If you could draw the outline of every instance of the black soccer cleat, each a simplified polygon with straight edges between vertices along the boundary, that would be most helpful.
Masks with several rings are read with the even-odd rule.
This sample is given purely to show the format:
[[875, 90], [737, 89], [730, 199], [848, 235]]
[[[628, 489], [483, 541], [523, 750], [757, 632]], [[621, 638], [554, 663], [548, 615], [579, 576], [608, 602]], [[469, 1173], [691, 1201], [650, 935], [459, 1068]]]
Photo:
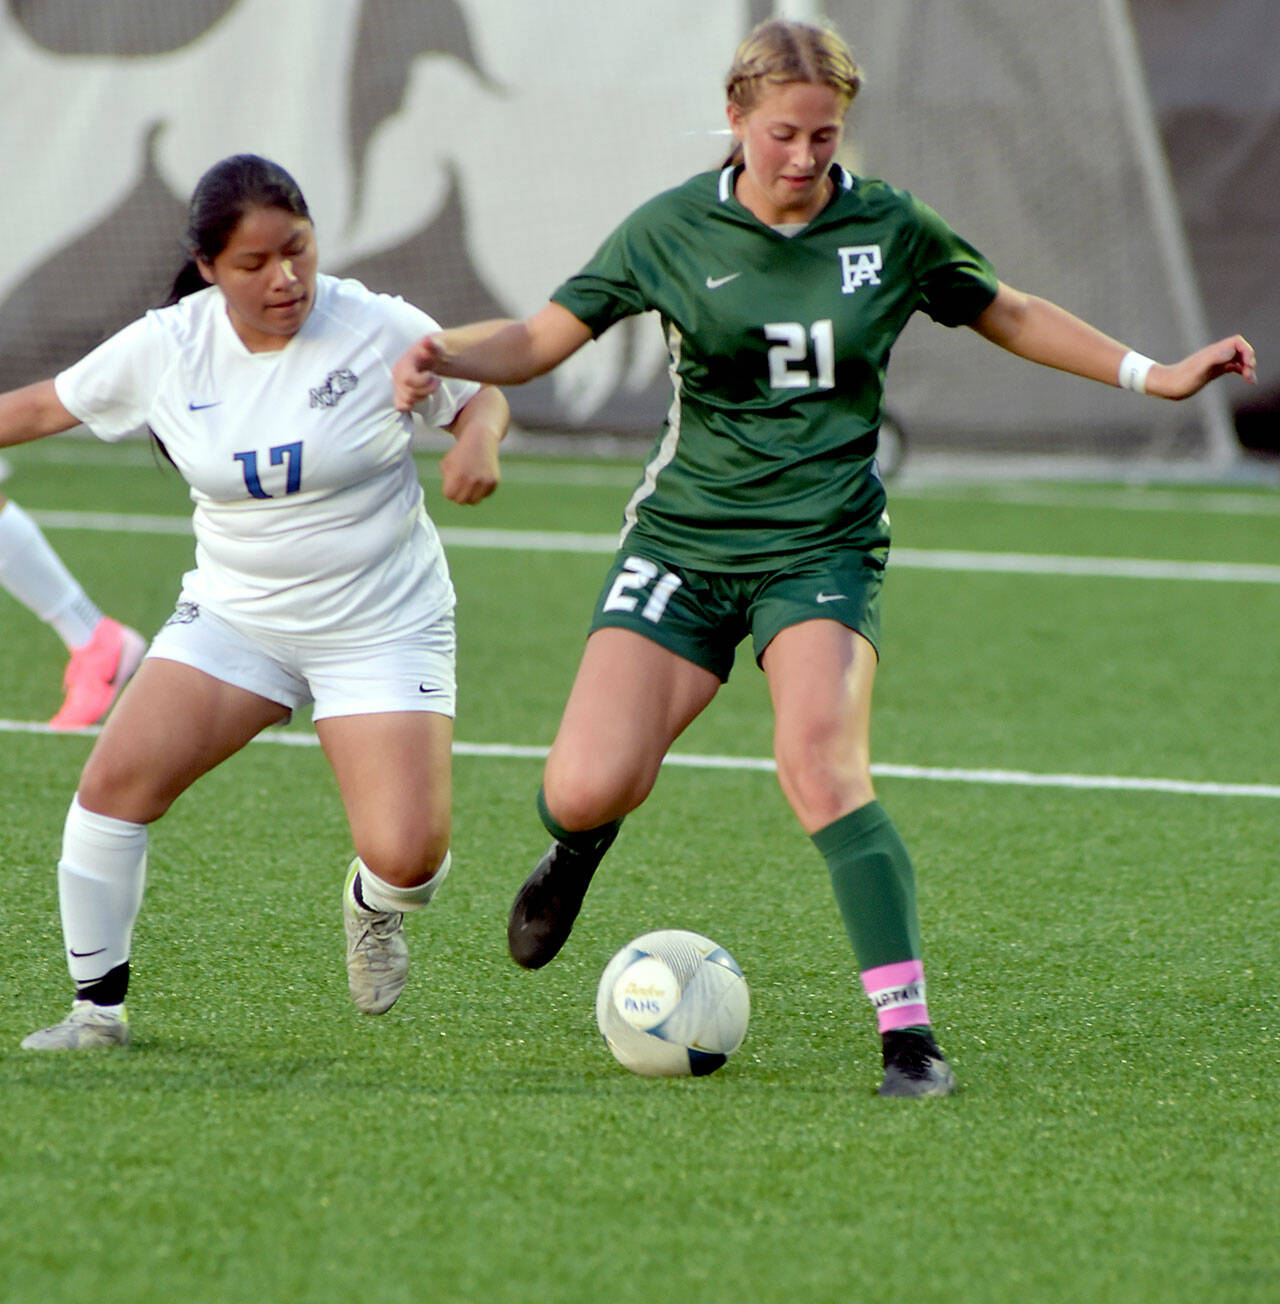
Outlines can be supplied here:
[[958, 1088], [950, 1065], [930, 1032], [899, 1030], [884, 1033], [882, 1039], [884, 1078], [876, 1094], [888, 1097], [940, 1097], [953, 1094]]
[[602, 845], [586, 854], [572, 850], [555, 839], [515, 897], [508, 921], [508, 949], [516, 963], [528, 969], [540, 968], [554, 958], [569, 936], [594, 873], [613, 838], [609, 836]]

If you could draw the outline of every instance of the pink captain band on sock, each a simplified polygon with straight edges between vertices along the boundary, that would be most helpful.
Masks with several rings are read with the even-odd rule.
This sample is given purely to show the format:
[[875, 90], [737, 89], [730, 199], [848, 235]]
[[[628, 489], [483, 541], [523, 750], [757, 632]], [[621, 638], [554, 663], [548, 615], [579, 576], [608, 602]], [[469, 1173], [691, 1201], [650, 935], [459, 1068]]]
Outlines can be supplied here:
[[868, 995], [889, 988], [904, 986], [911, 983], [924, 981], [924, 968], [921, 960], [908, 960], [861, 971], [861, 980]]
[[882, 1033], [909, 1026], [930, 1024], [925, 994], [924, 966], [920, 960], [910, 960], [877, 967], [862, 972], [861, 979], [867, 995], [876, 1011], [879, 1031]]
[[883, 1033], [902, 1028], [911, 1027], [930, 1026], [930, 1020], [927, 1005], [919, 1004], [888, 1010], [877, 1010], [877, 1031]]

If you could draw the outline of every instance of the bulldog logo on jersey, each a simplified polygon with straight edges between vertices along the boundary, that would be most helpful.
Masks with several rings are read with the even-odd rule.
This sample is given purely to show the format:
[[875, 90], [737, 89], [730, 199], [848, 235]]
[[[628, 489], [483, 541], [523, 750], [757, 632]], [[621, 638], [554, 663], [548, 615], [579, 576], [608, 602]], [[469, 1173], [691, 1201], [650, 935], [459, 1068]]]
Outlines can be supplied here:
[[355, 388], [358, 383], [358, 378], [351, 370], [344, 368], [330, 372], [323, 384], [309, 390], [311, 407], [334, 407], [343, 395]]
[[881, 285], [879, 274], [882, 264], [881, 246], [873, 245], [840, 247], [837, 251], [840, 259], [842, 272], [842, 293], [853, 294], [861, 285]]

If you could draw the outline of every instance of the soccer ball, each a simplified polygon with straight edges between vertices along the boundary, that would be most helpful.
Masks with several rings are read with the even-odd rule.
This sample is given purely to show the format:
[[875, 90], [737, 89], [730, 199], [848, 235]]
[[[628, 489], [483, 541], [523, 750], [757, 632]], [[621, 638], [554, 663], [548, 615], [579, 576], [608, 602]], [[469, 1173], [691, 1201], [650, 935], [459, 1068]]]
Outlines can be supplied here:
[[596, 1023], [614, 1057], [625, 1067], [642, 1076], [702, 1076], [719, 1069], [744, 1040], [749, 1019], [749, 990], [738, 965], [725, 949], [701, 934], [684, 930], [659, 930], [639, 936], [614, 955], [601, 976], [596, 999]]

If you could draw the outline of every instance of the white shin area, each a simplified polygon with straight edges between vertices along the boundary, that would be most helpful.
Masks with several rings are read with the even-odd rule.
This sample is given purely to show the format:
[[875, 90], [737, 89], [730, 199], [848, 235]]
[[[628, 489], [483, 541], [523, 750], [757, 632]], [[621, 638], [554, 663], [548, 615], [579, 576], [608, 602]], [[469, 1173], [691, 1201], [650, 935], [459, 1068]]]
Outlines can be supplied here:
[[408, 912], [422, 908], [431, 900], [440, 885], [447, 876], [451, 866], [451, 853], [447, 852], [432, 877], [421, 884], [405, 887], [390, 884], [378, 877], [361, 859], [357, 858], [358, 873], [360, 878], [361, 897], [369, 908], [383, 912]]
[[102, 614], [67, 569], [30, 516], [16, 503], [9, 501], [0, 511], [0, 584], [15, 598], [56, 631], [70, 650], [89, 642]]
[[68, 812], [64, 828], [62, 854], [58, 864], [59, 905], [70, 973], [74, 982], [82, 984], [96, 980], [129, 959], [133, 927], [141, 906], [145, 884], [147, 855], [147, 826], [87, 811], [75, 797]]

